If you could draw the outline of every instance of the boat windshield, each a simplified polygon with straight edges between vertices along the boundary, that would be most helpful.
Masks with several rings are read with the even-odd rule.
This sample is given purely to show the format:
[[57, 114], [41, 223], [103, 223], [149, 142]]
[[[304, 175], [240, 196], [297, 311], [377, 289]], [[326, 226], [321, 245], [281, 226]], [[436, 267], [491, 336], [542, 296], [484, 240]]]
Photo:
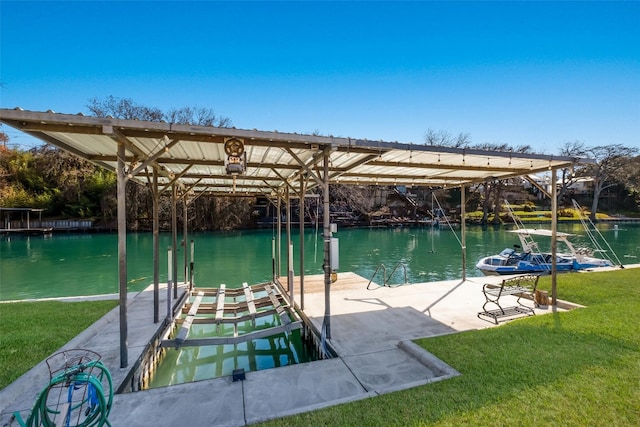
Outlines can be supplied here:
[[515, 252], [515, 249], [511, 248], [505, 248], [499, 255], [503, 257], [508, 257], [512, 256]]

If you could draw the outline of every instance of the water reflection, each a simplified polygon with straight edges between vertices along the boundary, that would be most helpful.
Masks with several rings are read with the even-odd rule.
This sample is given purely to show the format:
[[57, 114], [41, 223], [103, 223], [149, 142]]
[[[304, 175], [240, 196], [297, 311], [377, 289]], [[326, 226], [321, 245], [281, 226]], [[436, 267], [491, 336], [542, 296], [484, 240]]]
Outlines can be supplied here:
[[[0, 299], [5, 300], [46, 297], [118, 293], [117, 238], [116, 234], [55, 234], [47, 240], [39, 236], [0, 238]], [[459, 229], [424, 227], [420, 228], [399, 227], [390, 229], [339, 229], [335, 235], [340, 241], [340, 271], [353, 271], [369, 280], [381, 263], [391, 270], [400, 261], [406, 262], [409, 282], [455, 279], [462, 277]], [[229, 287], [240, 287], [243, 282], [254, 284], [270, 280], [272, 275], [271, 248], [273, 234], [271, 230], [257, 230], [222, 233], [191, 233], [189, 238], [195, 241], [195, 282], [197, 286], [217, 287], [224, 282]], [[518, 242], [507, 226], [467, 226], [467, 277], [482, 275], [475, 267], [477, 260], [496, 253]], [[128, 290], [135, 291], [145, 289], [151, 283], [153, 241], [151, 233], [128, 234], [127, 255]], [[640, 223], [607, 224], [599, 223], [598, 227], [622, 261], [633, 262], [640, 254]], [[311, 227], [305, 231], [305, 274], [322, 274], [322, 234], [317, 235]], [[572, 239], [576, 247], [589, 246], [589, 240], [579, 224], [559, 224], [558, 230], [575, 234]], [[294, 229], [292, 236], [294, 247], [294, 274], [299, 275], [298, 233]], [[163, 232], [160, 236], [160, 248], [166, 248], [170, 243], [172, 235]], [[159, 280], [166, 283], [167, 275], [166, 262], [160, 262]], [[283, 234], [282, 254], [283, 268], [286, 268], [286, 246]], [[550, 242], [539, 241], [540, 250], [549, 250]], [[180, 252], [178, 271], [183, 274], [182, 257]]]

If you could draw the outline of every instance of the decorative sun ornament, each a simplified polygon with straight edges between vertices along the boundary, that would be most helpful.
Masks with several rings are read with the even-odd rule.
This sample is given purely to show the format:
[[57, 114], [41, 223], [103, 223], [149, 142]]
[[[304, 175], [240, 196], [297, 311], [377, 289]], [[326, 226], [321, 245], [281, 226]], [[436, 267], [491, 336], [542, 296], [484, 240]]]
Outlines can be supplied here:
[[246, 167], [246, 154], [244, 157], [244, 142], [237, 138], [228, 138], [224, 144], [224, 150], [227, 155], [225, 159], [225, 169], [228, 175], [239, 175], [244, 174]]

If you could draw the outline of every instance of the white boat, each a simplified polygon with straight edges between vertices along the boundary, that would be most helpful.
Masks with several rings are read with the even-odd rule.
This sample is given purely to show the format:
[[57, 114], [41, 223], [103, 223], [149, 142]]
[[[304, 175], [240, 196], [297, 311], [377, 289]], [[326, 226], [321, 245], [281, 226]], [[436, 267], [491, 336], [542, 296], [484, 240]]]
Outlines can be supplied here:
[[[475, 266], [486, 275], [502, 275], [528, 273], [541, 273], [550, 272], [552, 267], [552, 254], [548, 252], [540, 252], [532, 236], [539, 236], [552, 237], [551, 230], [523, 229], [509, 231], [517, 234], [521, 244], [504, 250], [498, 254], [483, 258]], [[570, 233], [556, 232], [556, 239], [564, 244], [568, 252], [562, 253], [556, 253], [556, 271], [573, 271], [599, 267], [614, 266], [608, 259], [592, 257], [585, 249], [576, 250], [568, 239]]]

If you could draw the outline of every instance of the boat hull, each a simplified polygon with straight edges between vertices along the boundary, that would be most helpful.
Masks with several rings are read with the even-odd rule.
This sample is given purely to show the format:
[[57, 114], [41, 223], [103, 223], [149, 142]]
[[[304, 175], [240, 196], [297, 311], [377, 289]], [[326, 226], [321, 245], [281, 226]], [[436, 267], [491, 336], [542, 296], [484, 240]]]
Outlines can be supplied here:
[[[488, 276], [497, 275], [529, 274], [539, 274], [550, 273], [552, 269], [552, 262], [551, 254], [545, 253], [539, 253], [537, 254], [516, 254], [506, 257], [499, 255], [492, 256], [481, 259], [476, 266], [483, 274]], [[573, 257], [567, 256], [556, 256], [556, 272], [562, 272], [575, 271], [598, 267], [609, 266], [612, 264], [606, 260], [594, 259], [584, 260], [580, 261]]]

